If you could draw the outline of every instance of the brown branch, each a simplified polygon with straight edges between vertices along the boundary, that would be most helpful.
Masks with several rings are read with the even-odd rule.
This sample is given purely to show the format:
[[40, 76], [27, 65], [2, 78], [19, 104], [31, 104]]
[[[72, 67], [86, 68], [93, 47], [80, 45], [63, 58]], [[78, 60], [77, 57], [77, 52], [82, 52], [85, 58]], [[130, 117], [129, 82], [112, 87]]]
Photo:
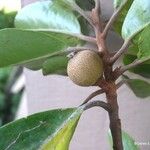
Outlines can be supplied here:
[[123, 73], [128, 70], [137, 66], [149, 60], [150, 60], [150, 58], [148, 58], [141, 60], [137, 60], [130, 64], [125, 66], [120, 69], [120, 72]]
[[126, 0], [118, 9], [116, 9], [111, 17], [105, 27], [102, 34], [103, 34], [103, 37], [106, 38], [109, 30], [110, 30], [113, 24], [116, 20], [120, 13], [122, 9], [127, 2]]
[[[114, 62], [116, 61], [127, 48], [130, 42], [129, 40], [125, 41], [125, 42], [120, 50], [112, 57], [110, 55], [110, 54], [107, 49], [106, 40], [102, 33], [102, 24], [103, 24], [100, 17], [100, 0], [95, 0], [95, 7], [96, 8], [92, 9], [91, 16], [94, 27], [94, 29], [96, 37], [96, 43], [100, 54], [102, 58], [104, 69], [104, 78], [99, 81], [101, 82], [98, 82], [98, 86], [105, 92], [107, 100], [107, 103], [101, 101], [96, 103], [92, 102], [88, 103], [85, 103], [89, 101], [94, 97], [98, 95], [96, 94], [102, 93], [102, 91], [97, 91], [91, 94], [85, 101], [83, 106], [87, 104], [87, 108], [90, 108], [94, 106], [98, 106], [102, 107], [109, 112], [110, 123], [110, 127], [112, 135], [113, 140], [114, 150], [123, 150], [122, 138], [121, 131], [121, 123], [119, 117], [119, 109], [117, 99], [117, 88], [118, 88], [124, 83], [120, 82], [119, 81], [118, 85], [115, 84], [115, 80], [113, 78], [113, 64], [110, 64], [111, 61]], [[107, 32], [104, 34], [107, 34], [108, 31], [107, 31], [110, 26], [118, 14], [114, 14], [113, 19], [109, 22], [105, 31], [103, 32]], [[109, 107], [111, 109], [108, 109], [108, 105]], [[110, 62], [111, 57], [112, 59]]]
[[111, 82], [113, 83], [110, 83], [109, 87], [110, 85], [110, 87], [109, 91], [106, 94], [106, 96], [108, 104], [110, 104], [112, 110], [110, 111], [112, 112], [109, 112], [110, 125], [111, 135], [112, 133], [113, 145], [113, 149], [116, 150], [123, 150], [122, 136], [121, 133], [122, 135], [121, 128], [121, 122], [119, 118], [119, 108], [117, 100], [117, 91], [116, 93], [117, 88], [115, 84], [116, 83]]
[[96, 35], [98, 36], [99, 32], [100, 34], [102, 30], [102, 23], [100, 17], [101, 9], [100, 4], [100, 0], [95, 0], [95, 7], [96, 8], [92, 9], [91, 16], [92, 19], [91, 19], [93, 23]]
[[104, 55], [104, 54], [106, 51], [105, 42], [103, 38], [102, 39], [102, 35], [101, 32], [102, 34], [103, 22], [101, 20], [100, 13], [101, 9], [100, 4], [100, 0], [95, 0], [95, 8], [92, 9], [91, 16], [94, 27], [95, 34], [96, 36], [96, 40], [99, 52], [102, 54], [100, 55]]
[[[102, 89], [98, 90], [89, 95], [84, 101], [81, 105], [83, 105], [87, 103], [93, 98], [99, 95], [104, 93], [104, 91], [105, 90]], [[119, 82], [118, 82], [116, 86], [117, 86], [117, 90], [118, 89], [126, 82], [123, 80]]]
[[90, 101], [90, 100], [98, 95], [102, 94], [103, 92], [104, 94], [104, 90], [100, 89], [101, 90], [98, 90], [89, 95], [81, 105], [83, 105]]
[[125, 80], [121, 80], [121, 81], [117, 83], [117, 89], [118, 89], [127, 81]]
[[112, 64], [116, 62], [119, 57], [126, 52], [130, 44], [131, 39], [128, 39], [124, 41], [124, 43], [117, 53], [110, 59], [110, 63]]
[[92, 108], [96, 106], [104, 108], [106, 111], [111, 112], [111, 108], [110, 105], [105, 102], [101, 101], [92, 101], [94, 102], [90, 102], [83, 105], [85, 111], [86, 110]]

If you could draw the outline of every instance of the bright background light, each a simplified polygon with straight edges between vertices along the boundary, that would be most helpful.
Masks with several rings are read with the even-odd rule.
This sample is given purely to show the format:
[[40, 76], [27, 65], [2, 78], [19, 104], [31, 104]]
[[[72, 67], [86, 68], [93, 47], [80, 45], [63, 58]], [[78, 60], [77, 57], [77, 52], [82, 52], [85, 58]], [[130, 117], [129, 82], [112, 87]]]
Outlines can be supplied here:
[[4, 9], [5, 12], [8, 13], [13, 11], [17, 11], [21, 9], [21, 0], [0, 0], [0, 10]]

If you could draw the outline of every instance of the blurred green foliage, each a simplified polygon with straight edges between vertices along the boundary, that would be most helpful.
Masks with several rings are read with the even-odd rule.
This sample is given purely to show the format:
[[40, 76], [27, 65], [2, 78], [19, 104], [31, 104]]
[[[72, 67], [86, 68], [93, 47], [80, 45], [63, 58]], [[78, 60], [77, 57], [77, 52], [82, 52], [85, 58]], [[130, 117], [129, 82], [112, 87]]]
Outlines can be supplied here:
[[[0, 69], [0, 126], [8, 122], [13, 120], [15, 116], [19, 103], [20, 99], [21, 99], [22, 91], [20, 91], [17, 93], [12, 93], [11, 91], [7, 91], [6, 88], [6, 87], [9, 83], [7, 82], [12, 82], [9, 80], [11, 73], [12, 75], [13, 68], [11, 67], [7, 67], [9, 68], [4, 68]], [[13, 28], [14, 26], [14, 19], [16, 15], [17, 12], [8, 12], [6, 14], [3, 8], [1, 11], [0, 9], [0, 29], [9, 28]]]
[[13, 120], [16, 114], [17, 109], [19, 104], [20, 98], [21, 100], [22, 90], [17, 93], [12, 93], [11, 89], [11, 87], [8, 91], [7, 86], [9, 83], [9, 82], [13, 82], [10, 79], [10, 75], [12, 74], [13, 68], [9, 68], [11, 67], [7, 68], [0, 69], [0, 126], [8, 122]]
[[0, 29], [6, 28], [10, 28], [14, 27], [14, 20], [16, 13], [17, 12], [4, 13], [6, 12], [2, 9], [1, 11], [0, 9]]

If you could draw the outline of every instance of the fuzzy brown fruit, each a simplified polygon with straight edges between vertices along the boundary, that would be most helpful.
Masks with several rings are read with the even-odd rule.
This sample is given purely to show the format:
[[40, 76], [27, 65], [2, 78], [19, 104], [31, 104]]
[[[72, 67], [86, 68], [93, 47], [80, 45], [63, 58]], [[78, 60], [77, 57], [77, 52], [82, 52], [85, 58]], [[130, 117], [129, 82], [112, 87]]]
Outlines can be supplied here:
[[84, 51], [79, 52], [71, 59], [70, 60], [67, 67], [67, 72], [70, 79], [76, 84], [82, 86], [90, 86], [94, 85], [101, 76], [102, 76], [103, 72], [103, 66], [102, 61], [100, 57], [96, 52], [88, 50], [84, 50]]

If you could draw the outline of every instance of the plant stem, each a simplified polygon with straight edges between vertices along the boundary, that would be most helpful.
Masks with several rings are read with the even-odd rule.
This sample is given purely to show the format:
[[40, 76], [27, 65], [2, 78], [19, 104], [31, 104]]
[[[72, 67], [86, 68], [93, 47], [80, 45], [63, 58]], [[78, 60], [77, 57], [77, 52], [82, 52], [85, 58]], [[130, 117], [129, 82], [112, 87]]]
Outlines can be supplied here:
[[76, 11], [82, 16], [89, 22], [92, 27], [93, 25], [93, 24], [90, 17], [87, 12], [80, 8], [76, 3], [72, 1], [71, 4], [72, 2], [71, 7]]
[[84, 101], [81, 105], [83, 105], [90, 101], [90, 100], [98, 95], [103, 94], [105, 92], [101, 89], [99, 90], [98, 90], [89, 95]]
[[[104, 93], [104, 90], [100, 89], [101, 90], [98, 90], [89, 95], [84, 101], [81, 105], [83, 105], [87, 103], [93, 98], [99, 95]], [[116, 86], [117, 86], [117, 90], [118, 89], [126, 82], [123, 80], [119, 82], [118, 82]]]
[[128, 40], [125, 40], [123, 45], [122, 46], [114, 56], [110, 59], [110, 63], [112, 64], [116, 62], [119, 57], [124, 53], [125, 53], [128, 48], [130, 44], [131, 39], [126, 39]]
[[[98, 83], [98, 85], [101, 89], [106, 94], [107, 102], [106, 104], [111, 107], [110, 111], [108, 111], [110, 122], [110, 128], [112, 136], [113, 142], [113, 149], [116, 150], [123, 150], [122, 138], [121, 131], [121, 122], [119, 118], [119, 108], [117, 100], [117, 88], [121, 86], [124, 83], [120, 82], [119, 82], [117, 86], [115, 82], [116, 81], [113, 76], [114, 73], [113, 68], [113, 64], [125, 51], [128, 47], [130, 43], [130, 39], [126, 41], [125, 42], [119, 51], [112, 57], [111, 56], [111, 55], [107, 48], [106, 41], [106, 36], [110, 27], [117, 17], [119, 13], [121, 8], [120, 8], [113, 14], [104, 31], [102, 31], [102, 22], [100, 16], [100, 0], [95, 0], [95, 7], [92, 11], [91, 14], [92, 20], [94, 27], [96, 37], [96, 41], [98, 49], [98, 50], [103, 61], [104, 75], [97, 83]], [[88, 97], [88, 101], [92, 98], [98, 93], [96, 92]], [[102, 102], [101, 107], [103, 107], [103, 103]]]
[[96, 44], [96, 40], [95, 37], [88, 36], [81, 34], [73, 34], [71, 35], [80, 39], [91, 43]]
[[128, 70], [129, 70], [145, 62], [150, 60], [150, 58], [146, 58], [141, 60], [136, 60], [132, 63], [128, 65], [121, 67], [115, 69], [114, 73], [113, 77], [114, 75], [115, 80], [119, 78], [117, 77], [119, 77], [125, 72]]
[[141, 60], [137, 60], [130, 64], [125, 66], [120, 69], [120, 72], [123, 73], [128, 70], [133, 68], [149, 60], [150, 60], [150, 58], [148, 58]]
[[104, 38], [106, 38], [107, 35], [109, 30], [110, 30], [113, 24], [116, 20], [120, 13], [120, 12], [124, 6], [127, 2], [126, 0], [118, 9], [116, 9], [111, 17], [105, 27], [103, 33], [102, 33]]
[[101, 8], [100, 5], [100, 0], [95, 0], [95, 9], [97, 12], [97, 14], [99, 14], [100, 17]]
[[117, 99], [116, 87], [115, 84], [112, 84], [112, 86], [110, 90], [106, 93], [107, 100], [111, 107], [111, 111], [109, 112], [110, 126], [111, 133], [113, 141], [113, 149], [116, 150], [123, 150], [122, 138], [121, 127], [121, 122], [119, 118], [119, 108], [118, 104]]
[[104, 108], [106, 111], [111, 112], [111, 108], [110, 105], [105, 102], [101, 101], [94, 101], [92, 102], [87, 103], [81, 106], [85, 107], [84, 108], [84, 110], [86, 110], [96, 106]]

